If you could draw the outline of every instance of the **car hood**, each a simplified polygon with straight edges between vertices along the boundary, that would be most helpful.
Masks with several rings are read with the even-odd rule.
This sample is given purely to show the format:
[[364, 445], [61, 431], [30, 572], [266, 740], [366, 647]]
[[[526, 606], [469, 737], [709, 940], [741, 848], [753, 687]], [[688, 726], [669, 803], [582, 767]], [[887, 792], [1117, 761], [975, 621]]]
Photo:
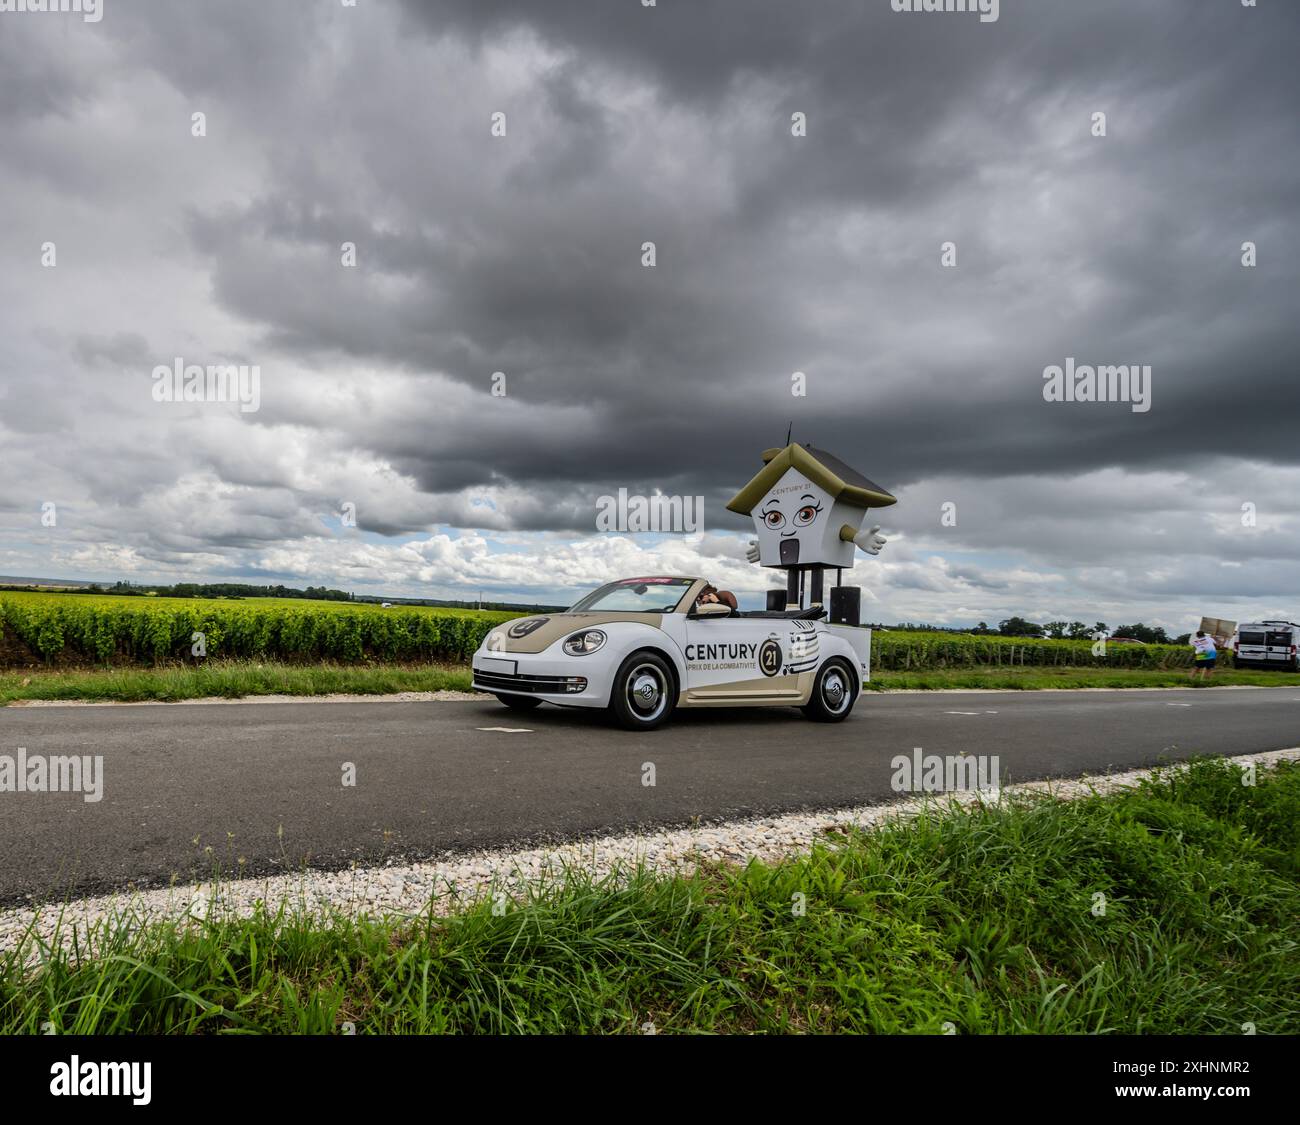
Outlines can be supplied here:
[[[542, 651], [559, 640], [585, 627], [593, 627], [616, 622], [635, 622], [661, 628], [664, 614], [632, 612], [579, 612], [538, 615], [513, 620], [496, 627], [485, 638], [484, 647], [489, 652], [537, 653]], [[524, 634], [512, 636], [512, 632]]]

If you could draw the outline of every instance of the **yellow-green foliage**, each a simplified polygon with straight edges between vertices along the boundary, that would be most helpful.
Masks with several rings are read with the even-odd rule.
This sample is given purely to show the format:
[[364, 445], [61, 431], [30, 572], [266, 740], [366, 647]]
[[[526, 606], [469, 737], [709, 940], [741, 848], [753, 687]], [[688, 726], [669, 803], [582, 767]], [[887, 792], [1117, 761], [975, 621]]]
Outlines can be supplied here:
[[510, 613], [419, 607], [384, 608], [366, 604], [285, 599], [232, 600], [126, 597], [13, 592], [0, 595], [0, 627], [41, 658], [152, 663], [191, 657], [194, 633], [202, 633], [207, 657], [358, 662], [366, 660], [399, 661], [466, 661], [494, 625], [518, 615]]
[[1190, 648], [1174, 645], [1106, 644], [1103, 656], [1093, 655], [1093, 640], [1039, 639], [1001, 636], [874, 630], [871, 661], [874, 669], [900, 671], [988, 666], [1009, 668], [1022, 666], [1166, 669], [1186, 666], [1190, 661]]
[[[372, 604], [286, 599], [221, 600], [7, 592], [0, 595], [0, 628], [45, 660], [151, 663], [190, 658], [193, 633], [203, 632], [207, 656], [292, 661], [467, 661], [490, 628], [519, 614], [429, 607], [380, 607]], [[974, 667], [1086, 667], [1167, 669], [1188, 665], [1190, 651], [1178, 645], [1106, 645], [1105, 656], [1094, 656], [1089, 640], [1045, 640], [991, 636], [875, 630], [871, 663], [877, 670], [910, 671]]]

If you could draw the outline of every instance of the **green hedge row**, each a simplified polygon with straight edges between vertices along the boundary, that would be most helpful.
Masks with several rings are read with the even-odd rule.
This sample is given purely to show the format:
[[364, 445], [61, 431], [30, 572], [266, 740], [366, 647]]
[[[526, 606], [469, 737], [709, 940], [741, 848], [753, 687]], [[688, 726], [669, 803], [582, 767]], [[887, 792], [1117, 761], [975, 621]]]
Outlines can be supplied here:
[[[0, 628], [22, 642], [31, 653], [47, 661], [156, 663], [191, 658], [195, 633], [203, 633], [206, 655], [211, 658], [254, 658], [290, 661], [467, 661], [493, 626], [516, 615], [399, 607], [384, 609], [330, 603], [297, 605], [210, 601], [92, 600], [86, 597], [0, 594]], [[1164, 669], [1188, 666], [1191, 650], [1177, 645], [1106, 645], [1104, 656], [1093, 655], [1093, 642], [875, 630], [873, 634], [873, 668], [900, 671], [986, 666], [1089, 667]]]
[[81, 661], [155, 663], [192, 657], [197, 632], [208, 658], [256, 658], [291, 661], [334, 660], [342, 662], [383, 661], [466, 661], [493, 626], [513, 615], [502, 613], [460, 614], [427, 609], [263, 606], [200, 601], [193, 606], [142, 602], [139, 606], [56, 598], [27, 600], [0, 597], [0, 626], [22, 642], [32, 653], [50, 662], [63, 658]]
[[1093, 655], [1093, 641], [940, 634], [874, 630], [872, 647], [873, 669], [899, 671], [983, 666], [1094, 667], [1148, 669], [1168, 669], [1188, 666], [1191, 661], [1191, 648], [1174, 645], [1105, 644], [1104, 655]]

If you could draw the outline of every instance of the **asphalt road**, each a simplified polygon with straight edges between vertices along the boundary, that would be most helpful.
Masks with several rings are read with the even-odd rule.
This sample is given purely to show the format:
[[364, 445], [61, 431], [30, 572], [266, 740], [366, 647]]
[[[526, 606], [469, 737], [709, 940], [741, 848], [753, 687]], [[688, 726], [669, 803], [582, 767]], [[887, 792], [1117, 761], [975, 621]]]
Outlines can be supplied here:
[[[256, 874], [430, 857], [441, 852], [553, 841], [621, 830], [892, 800], [890, 759], [920, 746], [926, 754], [997, 754], [1001, 783], [1147, 766], [1203, 753], [1237, 754], [1300, 746], [1300, 681], [1293, 689], [867, 695], [846, 723], [812, 724], [794, 710], [679, 711], [670, 726], [647, 735], [610, 729], [599, 714], [546, 707], [524, 716], [493, 701], [409, 703], [379, 702], [8, 708], [0, 710], [0, 756], [103, 755], [103, 795], [92, 804], [76, 793], [0, 792], [0, 904], [7, 905], [209, 877], [218, 864], [229, 874]], [[355, 766], [355, 786], [343, 785], [345, 762]], [[654, 764], [654, 786], [643, 785], [646, 763]]]

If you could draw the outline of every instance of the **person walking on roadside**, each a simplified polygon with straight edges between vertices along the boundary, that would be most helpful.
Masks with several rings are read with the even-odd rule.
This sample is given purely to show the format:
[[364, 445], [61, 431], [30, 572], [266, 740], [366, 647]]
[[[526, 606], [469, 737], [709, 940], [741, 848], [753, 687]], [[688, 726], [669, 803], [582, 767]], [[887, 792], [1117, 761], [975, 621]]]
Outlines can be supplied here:
[[1217, 654], [1214, 639], [1202, 631], [1198, 631], [1190, 644], [1194, 651], [1194, 658], [1189, 677], [1195, 680], [1199, 671], [1201, 682], [1206, 681], [1213, 672], [1216, 664]]

